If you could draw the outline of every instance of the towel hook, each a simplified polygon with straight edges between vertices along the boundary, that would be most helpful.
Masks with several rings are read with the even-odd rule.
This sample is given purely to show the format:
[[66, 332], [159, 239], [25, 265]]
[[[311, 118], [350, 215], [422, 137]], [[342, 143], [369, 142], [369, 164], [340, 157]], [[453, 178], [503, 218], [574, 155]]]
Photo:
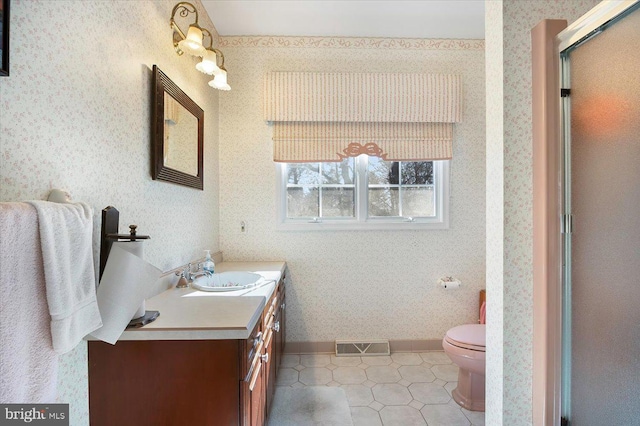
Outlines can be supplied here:
[[49, 194], [47, 200], [51, 202], [60, 203], [70, 203], [71, 201], [71, 195], [68, 191], [61, 189], [52, 189]]

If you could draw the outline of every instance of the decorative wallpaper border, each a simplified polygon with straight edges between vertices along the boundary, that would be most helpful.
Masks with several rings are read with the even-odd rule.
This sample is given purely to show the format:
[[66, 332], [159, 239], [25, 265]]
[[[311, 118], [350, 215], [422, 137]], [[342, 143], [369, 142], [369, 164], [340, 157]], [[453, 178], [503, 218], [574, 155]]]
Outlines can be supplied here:
[[247, 47], [304, 48], [346, 48], [369, 49], [398, 49], [421, 50], [485, 50], [485, 39], [423, 39], [401, 38], [335, 37], [303, 37], [281, 36], [225, 36], [219, 38], [219, 47]]

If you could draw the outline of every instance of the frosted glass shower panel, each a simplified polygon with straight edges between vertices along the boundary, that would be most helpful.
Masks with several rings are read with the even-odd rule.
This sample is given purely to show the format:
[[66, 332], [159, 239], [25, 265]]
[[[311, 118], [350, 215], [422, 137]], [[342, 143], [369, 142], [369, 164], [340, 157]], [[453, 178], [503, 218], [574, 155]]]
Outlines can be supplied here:
[[633, 425], [640, 421], [640, 263], [640, 48], [640, 10], [636, 10], [570, 52], [571, 86], [571, 200], [574, 225], [572, 237], [571, 272], [572, 347], [571, 366], [571, 424], [576, 426], [589, 425]]

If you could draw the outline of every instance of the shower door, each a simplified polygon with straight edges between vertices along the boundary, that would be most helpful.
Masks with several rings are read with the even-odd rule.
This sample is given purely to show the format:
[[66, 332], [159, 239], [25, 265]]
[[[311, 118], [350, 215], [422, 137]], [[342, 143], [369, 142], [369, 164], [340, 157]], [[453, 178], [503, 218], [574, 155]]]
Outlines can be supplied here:
[[562, 90], [564, 139], [563, 160], [564, 187], [563, 216], [564, 247], [563, 308], [563, 356], [562, 417], [573, 426], [640, 425], [640, 8], [640, 2], [616, 16], [611, 17], [561, 52], [562, 76]]

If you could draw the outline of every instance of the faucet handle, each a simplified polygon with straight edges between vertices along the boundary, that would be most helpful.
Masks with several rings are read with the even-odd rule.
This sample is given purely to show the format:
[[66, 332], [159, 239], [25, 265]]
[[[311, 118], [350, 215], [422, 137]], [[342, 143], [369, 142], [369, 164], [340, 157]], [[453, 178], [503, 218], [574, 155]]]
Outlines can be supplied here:
[[189, 287], [189, 284], [187, 278], [186, 271], [186, 267], [184, 270], [175, 272], [175, 275], [180, 277], [177, 283], [176, 288], [185, 288]]

